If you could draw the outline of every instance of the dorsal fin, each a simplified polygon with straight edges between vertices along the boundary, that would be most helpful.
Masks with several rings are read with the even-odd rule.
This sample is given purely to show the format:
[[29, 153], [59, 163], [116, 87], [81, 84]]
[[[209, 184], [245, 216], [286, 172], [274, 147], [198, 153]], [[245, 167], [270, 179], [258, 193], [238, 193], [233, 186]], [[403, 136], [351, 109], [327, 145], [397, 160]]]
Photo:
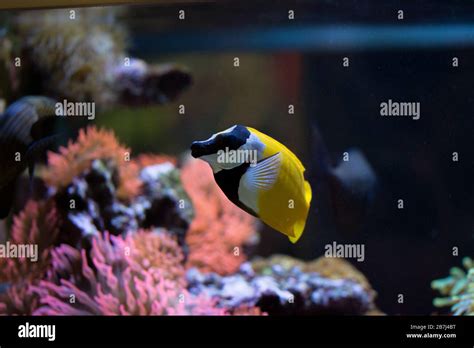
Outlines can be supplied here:
[[289, 149], [285, 145], [281, 143], [269, 136], [251, 127], [247, 127], [250, 131], [254, 133], [266, 146], [270, 148], [275, 149], [275, 152], [283, 152], [285, 156], [291, 159], [292, 161], [298, 168], [301, 172], [305, 172], [305, 168], [302, 163], [296, 155]]

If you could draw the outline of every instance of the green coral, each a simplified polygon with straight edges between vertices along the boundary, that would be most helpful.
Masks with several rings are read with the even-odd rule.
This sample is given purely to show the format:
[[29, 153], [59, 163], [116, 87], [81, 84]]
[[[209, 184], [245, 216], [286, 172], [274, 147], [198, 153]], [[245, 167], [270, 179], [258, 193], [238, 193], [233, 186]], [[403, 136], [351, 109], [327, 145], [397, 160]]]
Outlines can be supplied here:
[[463, 262], [464, 270], [458, 267], [453, 267], [450, 271], [450, 275], [445, 278], [435, 280], [431, 283], [431, 287], [435, 290], [439, 291], [443, 297], [438, 297], [433, 300], [433, 305], [437, 307], [445, 307], [450, 306], [453, 315], [474, 315], [474, 261], [468, 257], [464, 257]]

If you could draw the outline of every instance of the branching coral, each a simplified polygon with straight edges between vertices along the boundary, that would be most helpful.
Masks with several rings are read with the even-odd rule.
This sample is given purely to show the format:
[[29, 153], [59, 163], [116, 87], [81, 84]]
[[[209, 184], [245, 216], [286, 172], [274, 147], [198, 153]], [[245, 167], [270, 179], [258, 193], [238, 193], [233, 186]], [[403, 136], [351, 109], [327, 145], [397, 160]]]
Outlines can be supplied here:
[[234, 273], [246, 259], [244, 250], [246, 246], [256, 242], [256, 219], [231, 203], [216, 185], [212, 175], [212, 171], [208, 165], [202, 161], [189, 159], [182, 169], [181, 178], [186, 191], [192, 200], [195, 212], [195, 217], [191, 224], [186, 237], [186, 241], [189, 247], [188, 267], [196, 267], [202, 271], [213, 272], [223, 275]]
[[60, 242], [75, 245], [88, 244], [89, 238], [106, 230], [115, 235], [124, 234], [143, 228], [164, 227], [177, 235], [181, 246], [185, 246], [184, 237], [192, 218], [192, 206], [187, 195], [182, 186], [179, 171], [174, 164], [177, 160], [172, 157], [160, 155], [142, 155], [131, 159], [129, 149], [121, 145], [112, 132], [90, 127], [86, 130], [81, 130], [76, 141], [71, 141], [67, 147], [61, 148], [59, 154], [49, 153], [49, 167], [44, 170], [43, 176], [48, 185], [56, 188], [53, 193], [64, 222]]
[[52, 200], [38, 202], [34, 201], [29, 201], [25, 208], [19, 215], [15, 216], [11, 233], [11, 243], [17, 246], [22, 245], [29, 245], [37, 247], [37, 261], [30, 258], [0, 258], [0, 281], [4, 291], [0, 293], [0, 313], [5, 314], [31, 314], [38, 307], [38, 301], [32, 289], [33, 285], [39, 281], [44, 275], [49, 265], [51, 251], [58, 235], [59, 225], [59, 221], [55, 206]]
[[124, 250], [126, 255], [128, 254], [130, 258], [129, 263], [136, 269], [142, 268], [146, 270], [155, 268], [160, 270], [163, 278], [171, 280], [183, 286], [184, 278], [184, 269], [183, 264], [184, 258], [183, 253], [175, 238], [170, 235], [168, 231], [159, 229], [154, 231], [139, 230], [133, 235], [128, 235], [125, 240], [116, 237], [115, 242], [116, 249]]
[[38, 202], [34, 201], [29, 201], [23, 211], [18, 215], [14, 217], [13, 226], [11, 232], [11, 238], [9, 242], [15, 246], [24, 245], [32, 246], [37, 248], [37, 254], [34, 260], [30, 258], [0, 258], [0, 282], [37, 278], [42, 272], [47, 262], [50, 249], [55, 242], [58, 235], [59, 227], [59, 221], [55, 206], [52, 200]]
[[38, 249], [43, 251], [50, 247], [54, 244], [57, 237], [60, 223], [57, 213], [57, 209], [53, 200], [39, 201], [35, 201], [29, 200], [23, 211], [14, 217], [12, 230], [11, 231], [11, 239], [13, 243], [20, 244], [28, 243], [38, 245]]
[[[64, 245], [54, 251], [53, 256], [52, 268], [48, 275], [48, 280], [42, 281], [34, 290], [39, 294], [42, 306], [33, 314], [42, 315], [86, 315], [90, 314], [105, 315], [163, 315], [206, 314], [210, 315], [224, 314], [225, 310], [215, 308], [214, 303], [204, 296], [192, 296], [183, 286], [179, 278], [183, 271], [182, 265], [178, 261], [182, 259], [180, 248], [169, 236], [141, 231], [126, 238], [105, 235], [94, 238], [90, 254], [91, 262], [87, 260], [85, 249], [80, 252], [68, 246]], [[144, 251], [151, 252], [146, 260]], [[134, 256], [135, 252], [141, 256]]]
[[[234, 306], [218, 305], [205, 293], [196, 294], [188, 291], [184, 268], [197, 265], [203, 270], [227, 274], [235, 271], [246, 258], [243, 250], [255, 240], [255, 219], [230, 203], [215, 184], [207, 166], [198, 162], [187, 165], [182, 176], [186, 181], [183, 189], [180, 172], [175, 166], [176, 160], [167, 156], [145, 155], [127, 161], [128, 149], [121, 145], [111, 132], [89, 128], [80, 132], [78, 139], [60, 150], [60, 154], [49, 154], [49, 168], [45, 169], [43, 176], [50, 187], [48, 199], [43, 202], [29, 202], [25, 209], [15, 220], [11, 235], [15, 243], [38, 243], [43, 261], [37, 265], [8, 259], [2, 264], [3, 276], [0, 291], [0, 313], [10, 314], [63, 315], [84, 315], [89, 314], [112, 315], [214, 314], [255, 315], [263, 314], [258, 307], [244, 303]], [[186, 246], [183, 240], [193, 217], [193, 207], [184, 188], [194, 196], [197, 217], [191, 228], [191, 260], [185, 265]], [[132, 189], [123, 186], [124, 182], [135, 183]], [[120, 200], [118, 192], [126, 192]]]
[[435, 298], [433, 302], [434, 306], [439, 307], [450, 307], [453, 315], [474, 315], [474, 261], [468, 257], [464, 257], [463, 262], [464, 270], [458, 267], [453, 267], [450, 271], [450, 275], [446, 278], [435, 280], [431, 283], [431, 287], [435, 290], [439, 291], [443, 297]]
[[34, 290], [34, 286], [32, 281], [24, 281], [26, 282], [9, 285], [0, 296], [0, 315], [32, 315], [39, 305], [39, 300]]
[[48, 185], [55, 187], [57, 189], [63, 188], [72, 182], [74, 178], [80, 175], [90, 167], [92, 160], [101, 159], [107, 162], [107, 164], [118, 171], [117, 193], [120, 198], [125, 199], [138, 195], [141, 183], [138, 178], [138, 168], [134, 163], [130, 161], [130, 150], [120, 144], [112, 132], [92, 127], [80, 130], [79, 135], [76, 141], [70, 141], [67, 147], [61, 147], [58, 153], [49, 152], [48, 157], [48, 167], [44, 174], [44, 178]]

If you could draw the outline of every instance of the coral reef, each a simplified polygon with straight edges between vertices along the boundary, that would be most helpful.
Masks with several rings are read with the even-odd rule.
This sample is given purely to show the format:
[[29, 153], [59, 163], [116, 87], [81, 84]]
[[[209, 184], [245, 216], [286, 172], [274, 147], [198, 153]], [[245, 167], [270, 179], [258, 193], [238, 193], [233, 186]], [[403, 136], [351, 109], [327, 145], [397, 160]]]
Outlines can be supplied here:
[[60, 241], [72, 245], [87, 243], [90, 237], [106, 230], [115, 235], [124, 235], [139, 228], [164, 227], [176, 234], [181, 245], [184, 245], [184, 237], [192, 218], [192, 206], [180, 182], [179, 172], [173, 164], [174, 160], [167, 156], [145, 155], [132, 159], [128, 148], [122, 146], [111, 132], [90, 127], [85, 130], [81, 130], [77, 140], [59, 149], [59, 153], [49, 153], [47, 166], [43, 171], [42, 176], [49, 187], [54, 188], [54, 198], [64, 221]]
[[[183, 267], [180, 262], [182, 255], [179, 245], [164, 233], [158, 234], [142, 231], [129, 236], [125, 239], [106, 234], [94, 237], [90, 253], [91, 263], [88, 262], [85, 250], [79, 251], [64, 244], [53, 252], [53, 260], [51, 269], [46, 280], [42, 280], [35, 289], [39, 296], [41, 305], [33, 314], [40, 315], [177, 315], [193, 314], [202, 315], [224, 314], [226, 310], [215, 307], [212, 301], [204, 296], [192, 296], [183, 288], [182, 279]], [[144, 251], [149, 254], [139, 254]]]
[[[258, 315], [263, 314], [258, 307], [244, 305], [230, 308], [218, 306], [204, 294], [196, 296], [188, 292], [185, 274], [185, 257], [187, 252], [185, 234], [193, 217], [192, 205], [181, 183], [181, 177], [173, 157], [154, 155], [141, 155], [134, 159], [124, 160], [130, 154], [128, 149], [120, 144], [112, 133], [91, 127], [81, 131], [77, 140], [60, 149], [59, 153], [49, 153], [49, 165], [40, 172], [49, 188], [44, 202], [29, 201], [24, 210], [15, 218], [10, 240], [15, 243], [26, 242], [38, 244], [42, 257], [40, 262], [35, 263], [22, 259], [6, 259], [0, 265], [2, 272], [0, 288], [0, 313], [36, 315], [93, 314], [112, 315], [211, 314]], [[123, 187], [125, 181], [133, 182], [133, 191]], [[222, 219], [228, 218], [228, 214], [222, 214]]]
[[347, 261], [343, 259], [322, 257], [316, 259], [312, 261], [302, 261], [289, 256], [275, 254], [268, 258], [255, 258], [252, 262], [252, 266], [258, 274], [268, 272], [270, 267], [273, 265], [280, 265], [287, 270], [295, 267], [299, 268], [302, 272], [309, 273], [319, 273], [321, 276], [333, 279], [350, 279], [360, 284], [368, 292], [373, 292], [375, 298], [375, 294], [365, 276]]
[[143, 195], [136, 200], [137, 204], [142, 206], [145, 211], [143, 224], [145, 227], [154, 226], [162, 226], [173, 230], [178, 237], [179, 244], [185, 247], [185, 236], [189, 226], [193, 218], [193, 208], [190, 199], [187, 194], [182, 185], [179, 170], [170, 162], [165, 162], [160, 164], [150, 165], [142, 168], [140, 174], [140, 178], [143, 183]]
[[435, 280], [431, 283], [431, 287], [435, 290], [439, 291], [442, 296], [434, 299], [433, 303], [435, 307], [450, 307], [450, 310], [453, 315], [474, 315], [474, 261], [468, 257], [464, 257], [463, 262], [464, 270], [458, 267], [453, 267], [450, 271], [450, 275], [446, 278]]
[[152, 165], [162, 164], [168, 162], [174, 165], [175, 167], [177, 164], [177, 160], [175, 157], [167, 155], [162, 155], [142, 153], [135, 158], [134, 159], [134, 163], [138, 165], [141, 169], [142, 168]]
[[12, 285], [2, 284], [3, 289], [0, 289], [0, 315], [32, 315], [39, 305], [39, 299], [33, 288], [33, 282], [29, 281], [26, 281], [21, 283], [16, 283]]
[[9, 239], [13, 243], [32, 243], [38, 245], [39, 257], [37, 263], [26, 259], [8, 258], [0, 259], [0, 314], [13, 315], [199, 315], [368, 314], [375, 310], [373, 302], [375, 294], [366, 278], [345, 261], [322, 259], [306, 263], [286, 256], [276, 255], [268, 259], [247, 260], [252, 248], [258, 240], [256, 219], [233, 205], [214, 183], [211, 170], [204, 162], [187, 160], [180, 171], [175, 157], [149, 154], [131, 158], [129, 149], [119, 143], [113, 133], [91, 127], [81, 131], [77, 140], [60, 149], [58, 153], [49, 153], [49, 165], [40, 172], [47, 186], [41, 201], [30, 200], [14, 220]]
[[72, 182], [74, 178], [86, 171], [91, 166], [91, 162], [98, 159], [103, 160], [113, 170], [118, 171], [118, 177], [116, 178], [117, 194], [119, 198], [124, 199], [132, 197], [139, 193], [140, 184], [137, 173], [138, 168], [130, 163], [130, 150], [119, 143], [113, 133], [109, 131], [97, 129], [93, 126], [86, 129], [81, 129], [77, 138], [74, 142], [70, 141], [67, 147], [61, 147], [58, 153], [50, 152], [48, 155], [48, 166], [43, 176], [47, 184], [57, 189], [63, 188]]
[[17, 245], [37, 245], [37, 261], [27, 258], [0, 258], [0, 313], [5, 314], [16, 314], [31, 315], [37, 307], [39, 303], [37, 297], [32, 288], [44, 275], [48, 269], [52, 251], [58, 235], [60, 222], [53, 200], [39, 202], [33, 201], [29, 201], [23, 211], [14, 218], [11, 234], [10, 243]]
[[33, 261], [27, 258], [8, 258], [4, 257], [0, 258], [0, 282], [11, 281], [19, 281], [28, 280], [42, 274], [48, 261], [50, 250], [53, 245], [56, 241], [59, 231], [59, 220], [56, 208], [52, 200], [39, 202], [33, 201], [29, 201], [24, 210], [14, 218], [13, 225], [11, 230], [10, 243], [16, 245], [33, 245], [37, 246], [37, 260]]
[[231, 203], [214, 182], [212, 171], [208, 165], [202, 161], [192, 159], [188, 159], [183, 167], [181, 175], [184, 188], [191, 198], [195, 212], [195, 217], [190, 226], [186, 239], [190, 252], [188, 260], [188, 268], [195, 267], [204, 272], [215, 272], [221, 275], [233, 274], [246, 259], [246, 251], [258, 242], [258, 234], [256, 234], [256, 219]]
[[[296, 315], [311, 315], [332, 314], [355, 315], [370, 314], [375, 308], [374, 301], [375, 293], [372, 289], [367, 288], [368, 284], [362, 284], [350, 277], [340, 279], [336, 272], [336, 279], [331, 278], [315, 272], [305, 272], [296, 264], [301, 263], [289, 257], [281, 264], [275, 260], [283, 261], [283, 256], [278, 258], [266, 260], [259, 260], [257, 264], [245, 263], [241, 265], [237, 273], [227, 276], [220, 276], [214, 273], [203, 274], [196, 269], [190, 269], [187, 274], [188, 286], [190, 292], [197, 295], [203, 293], [216, 300], [218, 305], [227, 308], [238, 308], [244, 306], [261, 308], [260, 310], [271, 315], [291, 314]], [[357, 273], [352, 270], [351, 275]], [[348, 266], [344, 266], [347, 272]]]

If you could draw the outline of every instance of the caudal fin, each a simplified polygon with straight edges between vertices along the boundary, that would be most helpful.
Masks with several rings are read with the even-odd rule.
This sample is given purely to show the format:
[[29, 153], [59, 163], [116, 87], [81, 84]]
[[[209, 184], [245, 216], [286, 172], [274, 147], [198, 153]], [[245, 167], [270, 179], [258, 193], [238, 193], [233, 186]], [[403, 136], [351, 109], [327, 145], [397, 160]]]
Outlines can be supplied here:
[[376, 175], [373, 169], [361, 151], [356, 149], [352, 149], [348, 151], [347, 161], [343, 161], [329, 173], [329, 182], [331, 193], [331, 199], [335, 216], [336, 225], [341, 229], [351, 231], [356, 230], [362, 226], [368, 214], [375, 196], [376, 181]]
[[293, 231], [294, 235], [295, 236], [290, 236], [288, 235], [289, 240], [293, 243], [295, 243], [298, 241], [302, 234], [305, 228], [305, 226], [306, 220], [302, 220], [304, 219], [300, 220], [299, 220], [295, 223]]
[[312, 190], [310, 185], [308, 181], [305, 181], [304, 184], [305, 196], [305, 200], [308, 205], [309, 206], [311, 202], [312, 198]]
[[[301, 236], [305, 228], [306, 220], [306, 215], [305, 218], [297, 221], [294, 226], [293, 229], [293, 236], [288, 235], [289, 240], [293, 243], [297, 242]], [[312, 197], [312, 192], [311, 187], [308, 181], [304, 181], [304, 190], [305, 200], [308, 206], [306, 208], [306, 213], [308, 212]]]

